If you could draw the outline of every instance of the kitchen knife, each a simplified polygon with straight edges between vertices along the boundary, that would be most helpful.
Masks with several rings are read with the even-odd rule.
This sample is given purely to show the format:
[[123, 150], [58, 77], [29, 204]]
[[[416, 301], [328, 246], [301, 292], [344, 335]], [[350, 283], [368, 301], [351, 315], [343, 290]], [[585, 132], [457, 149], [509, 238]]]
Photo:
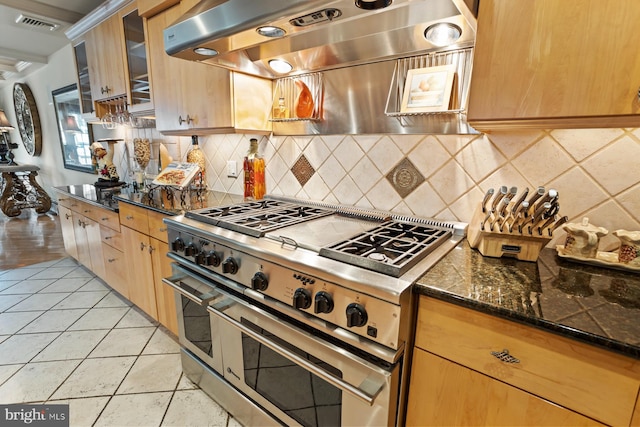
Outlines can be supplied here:
[[543, 230], [550, 226], [556, 219], [554, 214], [550, 216], [539, 225], [537, 227], [538, 234], [541, 235], [543, 234]]
[[550, 229], [549, 227], [549, 235], [551, 236], [554, 231], [560, 226], [568, 221], [568, 217], [567, 216], [563, 216], [556, 221]]
[[504, 218], [508, 206], [511, 200], [509, 197], [505, 196], [501, 201], [498, 206], [498, 210], [499, 216]]
[[498, 192], [494, 196], [491, 207], [491, 210], [495, 212], [498, 204], [508, 193], [508, 189], [507, 186], [501, 186]]
[[558, 194], [557, 190], [553, 189], [549, 189], [547, 193], [541, 198], [536, 202], [536, 209], [544, 203], [549, 202], [550, 202], [557, 199], [558, 198]]
[[486, 206], [491, 197], [494, 193], [494, 189], [493, 188], [489, 188], [486, 193], [482, 201], [482, 211], [484, 214], [487, 210], [487, 206]]
[[485, 223], [488, 221], [491, 216], [493, 212], [492, 211], [488, 211], [486, 215], [482, 221], [481, 220], [480, 228], [483, 232], [485, 228]]
[[541, 186], [537, 188], [536, 192], [532, 195], [528, 201], [529, 205], [529, 209], [532, 210], [534, 209], [534, 205], [539, 198], [544, 196], [545, 194], [545, 187]]
[[512, 209], [512, 215], [515, 215], [514, 216], [520, 211], [522, 203], [524, 202], [529, 192], [529, 188], [527, 187], [526, 187], [521, 195], [514, 203]]

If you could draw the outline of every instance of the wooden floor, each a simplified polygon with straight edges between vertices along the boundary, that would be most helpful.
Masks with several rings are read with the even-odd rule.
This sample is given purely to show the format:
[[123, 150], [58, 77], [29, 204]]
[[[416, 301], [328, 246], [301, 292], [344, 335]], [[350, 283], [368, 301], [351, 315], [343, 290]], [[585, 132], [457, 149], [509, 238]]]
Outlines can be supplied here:
[[50, 211], [46, 214], [37, 214], [34, 209], [24, 209], [20, 216], [9, 218], [0, 212], [0, 271], [12, 269], [51, 260], [59, 259], [66, 256], [64, 248], [59, 217]]

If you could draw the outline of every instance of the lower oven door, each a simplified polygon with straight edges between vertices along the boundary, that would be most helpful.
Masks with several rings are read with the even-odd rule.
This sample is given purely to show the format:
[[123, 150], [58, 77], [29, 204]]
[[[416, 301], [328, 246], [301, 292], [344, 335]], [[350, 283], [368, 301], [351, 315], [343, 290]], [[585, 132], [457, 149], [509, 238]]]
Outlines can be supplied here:
[[180, 344], [217, 372], [222, 372], [223, 367], [220, 340], [220, 335], [217, 330], [218, 322], [213, 320], [207, 308], [210, 302], [225, 298], [222, 294], [217, 291], [215, 286], [210, 285], [192, 275], [186, 270], [174, 264], [172, 277], [163, 279], [163, 282], [173, 288], [175, 292], [175, 299], [178, 321], [178, 336]]
[[326, 340], [281, 316], [277, 313], [268, 312], [252, 303], [227, 294], [225, 298], [212, 302], [208, 308], [213, 318], [220, 320], [217, 326], [220, 334], [224, 364], [223, 378], [287, 425], [322, 426], [350, 425], [354, 426], [395, 425], [401, 364], [390, 365], [366, 360], [364, 355], [358, 354]]

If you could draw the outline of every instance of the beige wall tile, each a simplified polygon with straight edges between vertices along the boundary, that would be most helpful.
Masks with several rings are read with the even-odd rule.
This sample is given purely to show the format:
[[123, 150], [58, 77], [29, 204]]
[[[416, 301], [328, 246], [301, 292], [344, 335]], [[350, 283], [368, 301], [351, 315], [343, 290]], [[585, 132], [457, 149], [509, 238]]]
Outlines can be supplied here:
[[585, 170], [595, 178], [610, 194], [614, 195], [633, 186], [640, 180], [640, 143], [627, 135], [592, 156], [583, 163]]
[[536, 143], [524, 152], [512, 160], [512, 164], [525, 176], [529, 182], [537, 183], [533, 185], [545, 185], [557, 177], [563, 172], [572, 166], [574, 162], [558, 145], [554, 140], [549, 137], [545, 137]]
[[506, 162], [506, 158], [497, 150], [490, 140], [483, 138], [477, 138], [460, 151], [455, 157], [458, 162], [472, 178], [475, 182], [479, 182], [500, 167]]
[[581, 161], [604, 147], [612, 141], [624, 134], [624, 130], [613, 128], [611, 129], [560, 129], [551, 131], [550, 134], [555, 140], [559, 142], [576, 161]]

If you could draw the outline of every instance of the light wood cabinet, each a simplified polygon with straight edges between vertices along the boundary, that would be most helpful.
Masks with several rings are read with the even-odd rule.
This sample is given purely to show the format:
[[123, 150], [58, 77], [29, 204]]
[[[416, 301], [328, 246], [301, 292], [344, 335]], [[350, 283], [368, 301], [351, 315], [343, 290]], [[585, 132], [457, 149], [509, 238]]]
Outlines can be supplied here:
[[148, 50], [150, 61], [151, 81], [156, 117], [156, 128], [166, 134], [201, 134], [231, 132], [242, 130], [266, 133], [270, 132], [271, 126], [268, 120], [269, 107], [272, 101], [271, 95], [272, 85], [269, 80], [241, 75], [219, 67], [171, 57], [164, 51], [163, 31], [198, 2], [196, 0], [184, 0], [179, 4], [152, 17], [147, 20]]
[[168, 251], [166, 228], [161, 220], [166, 215], [127, 203], [119, 202], [119, 211], [122, 230], [129, 296], [131, 301], [174, 333], [178, 333], [175, 302], [172, 290], [162, 282], [162, 278], [172, 276], [170, 259], [166, 255]]
[[75, 259], [78, 259], [78, 253], [75, 238], [74, 225], [74, 221], [71, 209], [60, 204], [59, 203], [58, 209], [58, 213], [60, 220], [61, 224], [61, 228], [65, 250], [69, 255]]
[[640, 6], [636, 0], [619, 0], [613, 5], [609, 2], [597, 0], [482, 0], [480, 6], [468, 111], [468, 121], [475, 129], [488, 131], [505, 127], [569, 128], [590, 127], [640, 127], [640, 103], [637, 98], [640, 85], [640, 61], [635, 40], [640, 14]]
[[420, 349], [416, 349], [413, 355], [411, 385], [408, 403], [406, 426], [496, 426], [500, 425], [523, 426], [602, 426], [602, 424], [543, 399], [460, 365]]
[[[605, 424], [614, 425], [630, 425], [640, 386], [640, 361], [534, 328], [421, 295], [419, 302], [415, 347], [475, 372], [474, 381], [496, 381], [526, 392], [571, 411]], [[448, 415], [437, 410], [438, 399], [457, 400], [451, 389], [441, 387], [435, 394], [432, 389], [427, 395], [420, 391], [420, 384], [434, 379], [422, 375], [421, 369], [413, 366], [409, 400], [415, 402], [408, 407], [408, 417], [415, 422], [435, 422]], [[459, 393], [471, 393], [471, 386], [454, 376], [448, 379], [454, 381]], [[480, 412], [486, 411], [485, 396], [465, 396], [469, 402], [476, 402]], [[416, 407], [415, 399], [420, 399], [424, 405], [432, 405], [433, 411], [415, 413], [423, 410]], [[515, 360], [506, 362], [498, 357], [505, 349]], [[512, 422], [509, 413], [504, 411], [506, 424]], [[472, 405], [465, 409], [473, 412], [476, 408]], [[424, 415], [429, 418], [421, 420]]]
[[140, 232], [123, 226], [122, 231], [124, 246], [124, 252], [126, 255], [126, 266], [129, 297], [130, 300], [154, 319], [158, 319], [155, 290], [153, 265], [151, 255], [152, 251], [149, 236]]
[[126, 92], [126, 79], [125, 53], [123, 47], [122, 27], [119, 14], [115, 14], [85, 34], [86, 51], [92, 98], [94, 102], [117, 96], [124, 96]]
[[180, 0], [137, 0], [138, 9], [140, 16], [147, 18], [157, 14], [170, 7], [180, 2]]
[[78, 84], [78, 90], [80, 97], [81, 110], [83, 114], [91, 115], [94, 110], [93, 101], [91, 91], [91, 85], [89, 73], [88, 61], [85, 41], [83, 39], [75, 42], [73, 46]]

